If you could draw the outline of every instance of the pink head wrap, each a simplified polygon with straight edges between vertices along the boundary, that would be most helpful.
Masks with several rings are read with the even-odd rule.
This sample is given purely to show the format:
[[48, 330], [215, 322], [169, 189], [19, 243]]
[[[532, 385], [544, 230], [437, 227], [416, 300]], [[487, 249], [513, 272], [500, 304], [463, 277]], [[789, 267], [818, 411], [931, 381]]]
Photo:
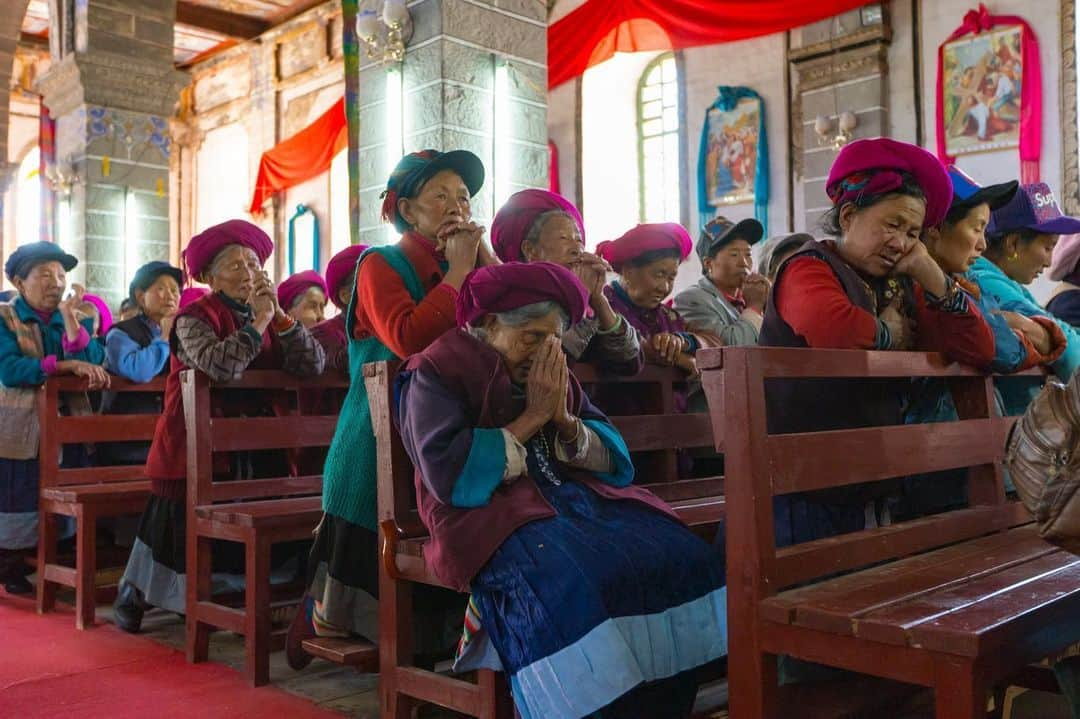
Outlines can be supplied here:
[[1080, 284], [1080, 272], [1077, 272], [1077, 264], [1080, 259], [1080, 234], [1062, 235], [1054, 249], [1052, 260], [1048, 273], [1050, 279], [1056, 281], [1067, 281], [1073, 284]]
[[585, 240], [584, 226], [580, 213], [572, 203], [556, 193], [538, 189], [526, 189], [512, 195], [497, 213], [492, 222], [490, 233], [493, 248], [497, 256], [505, 262], [523, 261], [521, 247], [537, 218], [544, 213], [552, 211], [563, 211], [576, 222], [583, 244]]
[[469, 274], [462, 286], [457, 299], [456, 318], [459, 326], [466, 326], [488, 314], [508, 311], [539, 302], [554, 301], [566, 311], [572, 324], [580, 323], [588, 303], [588, 292], [575, 274], [559, 265], [549, 262], [511, 263], [488, 266], [475, 270]]
[[99, 327], [98, 332], [99, 336], [104, 337], [107, 333], [112, 324], [112, 315], [108, 306], [104, 300], [98, 296], [86, 292], [83, 296], [83, 301], [94, 305], [99, 315]]
[[191, 238], [187, 247], [182, 253], [182, 258], [186, 265], [188, 278], [197, 278], [209, 266], [220, 251], [230, 245], [237, 244], [250, 248], [256, 255], [261, 263], [265, 263], [272, 253], [274, 248], [273, 242], [267, 234], [257, 226], [244, 220], [234, 219], [211, 227]]
[[597, 246], [597, 253], [604, 259], [618, 272], [627, 263], [648, 252], [662, 250], [675, 250], [679, 252], [680, 262], [686, 259], [692, 250], [693, 243], [686, 229], [675, 223], [654, 223], [650, 224], [639, 224], [614, 241], [604, 241]]
[[328, 294], [326, 284], [321, 275], [312, 270], [307, 270], [292, 275], [279, 284], [277, 290], [278, 301], [283, 311], [288, 311], [296, 300], [311, 287], [317, 287], [323, 292], [324, 296]]
[[952, 183], [944, 167], [934, 155], [917, 146], [887, 138], [858, 139], [845, 145], [836, 158], [828, 175], [826, 193], [834, 205], [841, 205], [861, 197], [890, 193], [903, 185], [903, 173], [911, 175], [922, 190], [926, 200], [924, 227], [938, 226], [945, 217], [951, 204], [953, 194]]
[[339, 300], [338, 295], [342, 285], [351, 279], [361, 254], [368, 249], [367, 245], [359, 244], [350, 246], [334, 255], [328, 263], [326, 271], [326, 285], [329, 290], [330, 300], [341, 310], [347, 309]]
[[181, 293], [178, 306], [182, 309], [206, 296], [209, 292], [208, 288], [191, 286], [184, 289]]

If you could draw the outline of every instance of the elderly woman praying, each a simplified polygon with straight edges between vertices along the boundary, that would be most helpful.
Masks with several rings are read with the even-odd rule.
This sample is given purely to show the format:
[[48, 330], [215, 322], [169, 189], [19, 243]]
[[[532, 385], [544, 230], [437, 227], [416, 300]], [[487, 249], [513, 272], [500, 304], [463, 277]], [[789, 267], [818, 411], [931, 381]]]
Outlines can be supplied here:
[[[8, 593], [23, 594], [31, 593], [24, 556], [36, 546], [38, 521], [39, 431], [35, 398], [37, 389], [50, 375], [69, 374], [87, 378], [90, 390], [108, 387], [109, 376], [102, 366], [104, 351], [100, 344], [91, 340], [95, 318], [81, 315], [78, 309], [84, 294], [79, 284], [69, 299], [62, 299], [67, 285], [67, 273], [77, 265], [77, 259], [50, 242], [36, 242], [20, 246], [7, 259], [4, 272], [19, 294], [11, 301], [0, 305], [0, 581]], [[80, 408], [90, 411], [83, 396]]]
[[[242, 220], [231, 220], [212, 227], [192, 238], [184, 254], [188, 275], [210, 286], [210, 292], [178, 312], [171, 337], [173, 352], [165, 389], [164, 410], [159, 420], [146, 465], [153, 493], [143, 514], [114, 608], [117, 625], [129, 632], [139, 631], [145, 607], [154, 606], [181, 613], [185, 611], [186, 433], [179, 375], [186, 369], [198, 369], [217, 382], [238, 378], [248, 369], [282, 369], [304, 377], [322, 373], [325, 353], [302, 324], [283, 313], [263, 265], [274, 250], [272, 241], [259, 227]], [[269, 408], [245, 401], [242, 406], [224, 406], [225, 413], [259, 414]]]
[[585, 251], [584, 225], [580, 213], [574, 205], [558, 194], [540, 189], [526, 189], [512, 195], [498, 212], [492, 222], [491, 239], [496, 254], [503, 262], [520, 261], [524, 262], [547, 261], [562, 265], [576, 274], [589, 291], [589, 306], [593, 314], [570, 328], [563, 336], [563, 348], [573, 360], [596, 363], [604, 370], [623, 375], [636, 375], [643, 366], [644, 358], [638, 333], [630, 323], [613, 309], [604, 291], [608, 264], [596, 255]]
[[[460, 649], [456, 669], [491, 667], [507, 672], [519, 715], [526, 718], [656, 716], [689, 717], [696, 692], [695, 668], [726, 654], [726, 597], [722, 557], [679, 522], [662, 500], [632, 483], [634, 472], [625, 444], [615, 427], [588, 399], [569, 370], [561, 346], [562, 333], [581, 320], [590, 295], [573, 272], [551, 262], [510, 263], [479, 269], [466, 280], [457, 302], [458, 330], [449, 332], [406, 364], [399, 382], [399, 421], [403, 443], [417, 469], [418, 510], [432, 537], [425, 556], [434, 573], [450, 587], [473, 593], [467, 625], [480, 627]], [[648, 642], [633, 638], [646, 631]]]

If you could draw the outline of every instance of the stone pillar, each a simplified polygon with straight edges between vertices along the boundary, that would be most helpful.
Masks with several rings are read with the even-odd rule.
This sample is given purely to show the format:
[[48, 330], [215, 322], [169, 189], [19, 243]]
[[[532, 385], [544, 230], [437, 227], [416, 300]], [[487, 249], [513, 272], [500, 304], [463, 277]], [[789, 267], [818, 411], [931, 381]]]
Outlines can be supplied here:
[[[390, 168], [403, 153], [428, 148], [441, 150], [468, 149], [483, 160], [488, 179], [473, 205], [474, 217], [487, 224], [494, 213], [496, 177], [502, 178], [500, 190], [506, 194], [529, 187], [548, 187], [546, 36], [547, 28], [545, 4], [533, 0], [424, 0], [409, 5], [415, 29], [402, 65], [377, 63], [360, 53], [359, 107], [360, 243], [384, 244], [394, 236], [379, 219], [382, 193]], [[400, 114], [387, 111], [387, 72], [401, 72], [402, 105]], [[495, 136], [499, 137], [505, 167], [496, 168]], [[400, 115], [403, 127], [399, 135], [388, 126], [388, 118]], [[379, 9], [381, 2], [361, 0], [360, 9]], [[496, 94], [496, 67], [505, 80]], [[390, 147], [400, 135], [403, 147]], [[497, 115], [497, 96], [502, 104]], [[505, 128], [496, 126], [498, 116]]]
[[814, 128], [817, 116], [825, 116], [831, 124], [830, 136], [836, 136], [839, 114], [853, 112], [858, 120], [851, 139], [888, 135], [887, 49], [891, 38], [890, 19], [881, 5], [862, 8], [792, 31], [788, 57], [793, 73], [791, 115], [793, 170], [794, 230], [818, 234], [821, 217], [830, 205], [825, 192], [826, 178], [837, 153], [837, 146], [820, 138]]
[[81, 259], [73, 279], [84, 283], [89, 291], [102, 296], [114, 307], [122, 299], [135, 268], [151, 259], [170, 260], [169, 195], [171, 140], [169, 125], [181, 88], [187, 84], [187, 74], [175, 70], [172, 57], [175, 0], [56, 0], [59, 18], [70, 18], [68, 23], [54, 21], [50, 29], [53, 66], [36, 84], [50, 113], [56, 120], [56, 158], [61, 167], [70, 167], [76, 179], [69, 199], [56, 208], [59, 242]]

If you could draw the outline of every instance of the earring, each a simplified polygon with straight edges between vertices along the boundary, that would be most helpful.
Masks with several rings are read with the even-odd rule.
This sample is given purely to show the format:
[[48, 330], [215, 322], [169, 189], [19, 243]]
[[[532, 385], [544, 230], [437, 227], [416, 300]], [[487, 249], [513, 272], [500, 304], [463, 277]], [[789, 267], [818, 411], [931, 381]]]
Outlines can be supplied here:
[[1016, 261], [1018, 258], [1018, 253], [1019, 252], [1015, 251], [1007, 258], [1011, 261]]

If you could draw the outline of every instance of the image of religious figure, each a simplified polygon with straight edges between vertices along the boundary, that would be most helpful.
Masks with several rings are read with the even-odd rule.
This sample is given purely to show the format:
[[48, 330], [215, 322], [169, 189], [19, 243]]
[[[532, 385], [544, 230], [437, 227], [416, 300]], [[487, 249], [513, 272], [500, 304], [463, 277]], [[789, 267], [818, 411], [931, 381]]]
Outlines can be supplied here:
[[705, 157], [707, 190], [710, 205], [718, 206], [753, 200], [758, 141], [760, 102], [755, 99], [747, 98], [738, 103], [734, 109], [726, 112], [713, 108], [708, 113], [708, 148]]
[[1019, 142], [1019, 123], [1021, 104], [1022, 67], [1020, 26], [1010, 26], [953, 41], [944, 46], [943, 63], [942, 101], [947, 153], [953, 155], [1018, 146]]

